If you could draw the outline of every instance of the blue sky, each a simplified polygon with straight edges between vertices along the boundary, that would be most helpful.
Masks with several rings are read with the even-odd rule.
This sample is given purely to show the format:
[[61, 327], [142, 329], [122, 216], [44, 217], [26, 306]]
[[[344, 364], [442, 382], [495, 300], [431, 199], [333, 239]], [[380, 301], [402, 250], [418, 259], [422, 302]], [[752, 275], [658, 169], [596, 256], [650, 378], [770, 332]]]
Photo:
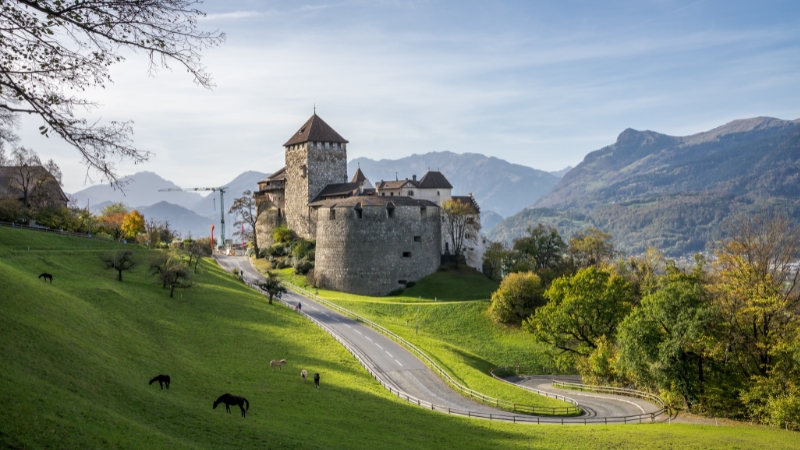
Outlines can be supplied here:
[[[112, 70], [114, 84], [88, 94], [103, 106], [84, 115], [93, 120], [134, 120], [136, 146], [155, 153], [147, 165], [118, 164], [121, 174], [147, 169], [187, 187], [221, 184], [245, 170], [272, 172], [283, 165], [283, 143], [310, 116], [314, 103], [318, 114], [350, 141], [348, 157], [394, 158], [431, 151], [478, 152], [544, 170], [556, 170], [579, 163], [587, 153], [614, 142], [624, 128], [648, 129], [679, 136], [707, 130], [735, 119], [762, 115], [788, 119], [800, 119], [800, 1], [714, 1], [504, 2], [366, 1], [322, 2], [208, 0], [201, 8], [209, 13], [200, 27], [226, 31], [227, 43], [206, 52], [204, 59], [218, 86], [210, 91], [195, 86], [183, 70], [163, 71], [149, 78], [144, 55], [133, 55]], [[36, 131], [40, 123], [26, 118], [20, 131], [24, 143], [63, 166], [66, 191], [81, 190], [87, 182], [76, 152], [54, 138], [44, 139]]]

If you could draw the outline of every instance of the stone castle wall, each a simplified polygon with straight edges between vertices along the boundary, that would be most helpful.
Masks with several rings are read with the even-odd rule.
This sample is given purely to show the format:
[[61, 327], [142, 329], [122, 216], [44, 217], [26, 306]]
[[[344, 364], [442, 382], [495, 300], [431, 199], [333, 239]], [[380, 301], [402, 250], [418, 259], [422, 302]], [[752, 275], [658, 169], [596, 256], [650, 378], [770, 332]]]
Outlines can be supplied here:
[[327, 185], [347, 182], [347, 171], [346, 148], [345, 144], [318, 143], [310, 142], [286, 147], [285, 160], [286, 166], [285, 215], [290, 227], [298, 236], [308, 239], [314, 239], [314, 228], [308, 203]]
[[419, 206], [398, 206], [394, 209], [394, 217], [389, 218], [386, 206], [363, 206], [362, 217], [358, 219], [356, 209], [349, 207], [336, 207], [333, 220], [330, 214], [331, 208], [321, 207], [315, 210], [317, 243], [316, 250], [315, 275], [318, 285], [324, 288], [363, 295], [380, 296], [402, 287], [404, 282], [416, 281], [436, 271], [440, 264], [441, 246], [441, 226], [439, 208], [432, 206], [423, 209]]

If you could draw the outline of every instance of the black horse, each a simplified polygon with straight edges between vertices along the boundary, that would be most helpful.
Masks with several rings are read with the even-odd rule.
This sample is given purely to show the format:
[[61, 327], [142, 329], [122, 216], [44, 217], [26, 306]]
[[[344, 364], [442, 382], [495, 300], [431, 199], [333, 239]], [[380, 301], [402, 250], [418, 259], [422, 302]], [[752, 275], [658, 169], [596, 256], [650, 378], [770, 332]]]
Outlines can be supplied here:
[[314, 380], [316, 388], [319, 389], [320, 377], [319, 373], [315, 373], [314, 376]]
[[46, 273], [41, 273], [38, 278], [40, 279], [44, 278], [45, 282], [49, 280], [52, 285], [52, 283], [53, 275]]
[[167, 375], [157, 375], [157, 376], [150, 380], [149, 384], [151, 385], [155, 382], [158, 381], [161, 388], [162, 389], [164, 389], [164, 385], [166, 385], [166, 389], [169, 390], [170, 382], [170, 377]]
[[242, 417], [246, 417], [246, 413], [249, 409], [249, 402], [243, 397], [235, 396], [231, 394], [226, 393], [218, 398], [213, 405], [214, 410], [220, 403], [224, 403], [226, 407], [226, 412], [231, 413], [230, 408], [231, 405], [238, 406], [241, 408]]

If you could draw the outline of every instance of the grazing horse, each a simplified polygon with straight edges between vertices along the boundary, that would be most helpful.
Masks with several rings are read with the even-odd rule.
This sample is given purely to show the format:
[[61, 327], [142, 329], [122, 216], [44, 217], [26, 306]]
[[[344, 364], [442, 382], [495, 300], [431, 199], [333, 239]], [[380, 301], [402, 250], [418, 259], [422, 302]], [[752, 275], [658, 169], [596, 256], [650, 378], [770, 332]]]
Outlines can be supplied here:
[[169, 390], [170, 382], [170, 377], [167, 375], [157, 375], [157, 376], [150, 380], [149, 384], [151, 385], [155, 382], [158, 381], [161, 388], [162, 389], [164, 389], [164, 385], [166, 385], [166, 389]]
[[314, 380], [316, 388], [319, 389], [320, 376], [319, 373], [315, 373], [314, 376]]
[[231, 413], [230, 408], [231, 405], [238, 406], [240, 407], [242, 413], [242, 417], [246, 417], [246, 413], [249, 409], [249, 402], [243, 397], [235, 396], [231, 394], [227, 393], [219, 397], [214, 403], [212, 409], [216, 409], [216, 408], [220, 403], [224, 403], [226, 408], [226, 412]]
[[308, 374], [307, 370], [303, 369], [301, 372], [301, 374], [302, 382], [305, 383], [306, 379], [306, 378]]
[[271, 370], [273, 366], [277, 366], [279, 367], [279, 371], [282, 371], [282, 365], [286, 364], [286, 360], [284, 359], [280, 360], [274, 360], [270, 361], [270, 364]]
[[46, 273], [41, 273], [38, 278], [40, 279], [44, 278], [45, 282], [49, 280], [52, 285], [52, 283], [53, 275]]

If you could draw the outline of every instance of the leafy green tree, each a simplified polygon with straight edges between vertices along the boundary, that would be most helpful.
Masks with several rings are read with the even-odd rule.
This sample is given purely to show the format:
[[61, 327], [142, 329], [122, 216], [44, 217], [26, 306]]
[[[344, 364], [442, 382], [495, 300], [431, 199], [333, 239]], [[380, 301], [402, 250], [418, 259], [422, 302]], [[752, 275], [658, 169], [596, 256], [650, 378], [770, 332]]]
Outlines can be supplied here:
[[287, 292], [286, 288], [281, 285], [278, 276], [273, 272], [267, 272], [265, 275], [266, 279], [258, 284], [258, 287], [262, 290], [268, 294], [268, 300], [269, 304], [272, 304], [273, 298], [280, 293], [284, 293]]
[[475, 219], [478, 215], [472, 205], [452, 198], [442, 203], [440, 208], [441, 212], [442, 228], [445, 239], [450, 242], [450, 247], [455, 257], [455, 266], [458, 268], [460, 258], [463, 254], [465, 245], [473, 236], [477, 236], [480, 231], [480, 221]]
[[493, 293], [489, 310], [490, 317], [497, 322], [519, 324], [533, 313], [536, 308], [544, 304], [543, 290], [540, 278], [532, 272], [524, 272], [522, 273], [512, 273], [504, 278], [497, 291]]
[[511, 251], [501, 242], [491, 242], [486, 248], [483, 257], [483, 273], [488, 277], [499, 282], [502, 280], [508, 269], [508, 265], [510, 261]]
[[598, 230], [594, 228], [590, 228], [579, 232], [570, 239], [568, 253], [577, 267], [597, 266], [612, 261], [616, 254], [613, 241], [611, 235]]
[[644, 297], [640, 305], [620, 324], [617, 336], [617, 370], [640, 386], [655, 387], [662, 391], [670, 391], [679, 394], [687, 408], [696, 402], [703, 391], [709, 357], [711, 342], [710, 328], [715, 318], [715, 311], [704, 287], [698, 280], [687, 277], [666, 276], [660, 289]]
[[190, 272], [187, 266], [182, 260], [171, 255], [169, 253], [163, 252], [151, 260], [150, 269], [151, 273], [157, 276], [163, 288], [169, 288], [171, 299], [174, 295], [175, 288], [187, 288], [191, 286], [191, 277]]
[[555, 227], [539, 224], [535, 227], [529, 227], [526, 231], [527, 235], [516, 240], [513, 245], [516, 260], [515, 269], [524, 267], [531, 271], [538, 272], [545, 269], [555, 270], [559, 268], [563, 265], [563, 256], [568, 247]]
[[633, 305], [633, 295], [631, 283], [608, 268], [599, 268], [593, 266], [579, 270], [574, 276], [566, 276], [556, 279], [543, 295], [550, 301], [525, 321], [525, 328], [533, 334], [535, 339], [550, 346], [561, 360], [566, 364], [588, 356], [597, 348], [601, 338], [613, 339], [618, 325], [631, 310]]

